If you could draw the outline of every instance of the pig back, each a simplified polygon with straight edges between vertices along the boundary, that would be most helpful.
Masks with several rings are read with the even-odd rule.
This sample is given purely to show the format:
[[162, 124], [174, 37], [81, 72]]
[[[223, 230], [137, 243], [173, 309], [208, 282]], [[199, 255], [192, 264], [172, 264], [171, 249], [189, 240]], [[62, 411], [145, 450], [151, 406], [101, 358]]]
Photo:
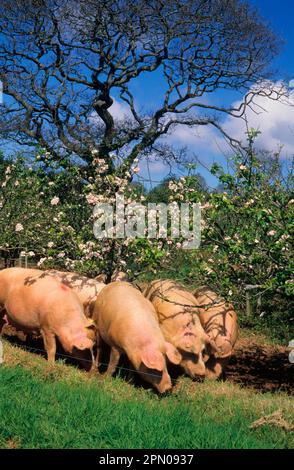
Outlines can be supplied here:
[[88, 317], [92, 317], [95, 303], [96, 299], [105, 285], [104, 283], [81, 275], [77, 273], [65, 272], [54, 270], [49, 270], [45, 273], [60, 280], [64, 284], [71, 288], [78, 296], [80, 300], [83, 305], [85, 314]]
[[130, 343], [137, 346], [151, 339], [164, 342], [163, 336], [160, 330], [155, 310], [151, 303], [142, 295], [140, 291], [128, 283], [121, 281], [116, 281], [103, 288], [98, 297], [95, 303], [93, 318], [97, 325], [100, 333], [107, 343], [110, 341], [122, 347], [130, 346]]
[[221, 297], [207, 286], [202, 286], [195, 291], [194, 294], [196, 301], [199, 306], [199, 318], [207, 334], [215, 340], [217, 346], [223, 350], [225, 355], [229, 354], [232, 350], [236, 342], [238, 335], [238, 328], [237, 315], [232, 305], [228, 303]]
[[10, 268], [15, 270], [8, 273], [7, 280], [7, 288], [5, 301], [4, 305], [10, 319], [14, 325], [35, 331], [40, 328], [42, 322], [42, 318], [45, 312], [42, 306], [46, 298], [46, 308], [49, 312], [54, 298], [51, 292], [55, 292], [58, 282], [53, 279], [48, 287], [48, 281], [42, 275], [42, 271], [20, 268]]
[[188, 291], [180, 285], [173, 281], [169, 280], [155, 280], [144, 290], [144, 295], [151, 301], [155, 308], [161, 328], [167, 341], [171, 341], [177, 347], [183, 348], [182, 340], [183, 336], [189, 332], [196, 338], [202, 338], [204, 331], [199, 320], [196, 305], [195, 297]]
[[69, 323], [76, 318], [81, 319], [83, 316], [83, 311], [81, 303], [75, 293], [68, 287], [62, 284], [58, 279], [48, 276], [42, 270], [34, 270], [22, 268], [16, 268], [16, 270], [10, 278], [5, 304], [8, 314], [15, 321], [28, 326], [40, 326], [52, 322], [54, 326], [60, 322], [65, 323]]

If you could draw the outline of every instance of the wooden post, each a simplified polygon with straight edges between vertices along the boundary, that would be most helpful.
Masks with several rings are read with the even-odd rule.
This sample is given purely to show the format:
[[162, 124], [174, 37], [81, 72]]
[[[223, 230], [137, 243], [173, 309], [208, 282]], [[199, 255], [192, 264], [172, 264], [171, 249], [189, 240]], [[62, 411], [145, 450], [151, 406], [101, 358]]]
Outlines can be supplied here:
[[[262, 288], [262, 286], [260, 285], [247, 285], [245, 286], [246, 300], [246, 314], [248, 317], [252, 315], [251, 294], [250, 296], [250, 291]], [[260, 306], [261, 304], [261, 297], [259, 294], [257, 301], [257, 305]]]
[[250, 298], [250, 291], [248, 290], [246, 290], [246, 314], [249, 318], [252, 314], [252, 312]]

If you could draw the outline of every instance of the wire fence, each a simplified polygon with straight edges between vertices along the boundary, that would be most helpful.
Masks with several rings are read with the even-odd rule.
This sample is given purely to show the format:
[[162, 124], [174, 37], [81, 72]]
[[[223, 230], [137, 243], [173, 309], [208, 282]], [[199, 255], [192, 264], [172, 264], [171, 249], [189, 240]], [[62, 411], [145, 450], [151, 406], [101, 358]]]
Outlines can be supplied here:
[[12, 267], [26, 267], [24, 268], [33, 267], [37, 267], [37, 260], [44, 255], [40, 253], [38, 254], [34, 253], [34, 257], [29, 256], [30, 249], [29, 251], [27, 247], [20, 247], [12, 248], [0, 247], [0, 269]]
[[[118, 366], [117, 365], [116, 370], [121, 370], [130, 372], [135, 373], [140, 373], [140, 375], [143, 375], [158, 378], [158, 374], [153, 374], [150, 372], [145, 372], [130, 368], [122, 366]], [[59, 357], [67, 359], [74, 359], [78, 361], [79, 362], [86, 362], [93, 365], [93, 361], [88, 359], [83, 358], [58, 352], [56, 352], [56, 356]], [[35, 352], [47, 354], [47, 352], [45, 349], [24, 345], [26, 344], [18, 344], [17, 347], [23, 350], [30, 352]], [[98, 367], [103, 366], [107, 367], [109, 363], [101, 362], [99, 360], [99, 364], [97, 367], [97, 375], [103, 376], [105, 374], [100, 374], [98, 370]], [[173, 382], [177, 382], [177, 378], [170, 376]], [[1, 343], [1, 338], [0, 340], [0, 345]]]

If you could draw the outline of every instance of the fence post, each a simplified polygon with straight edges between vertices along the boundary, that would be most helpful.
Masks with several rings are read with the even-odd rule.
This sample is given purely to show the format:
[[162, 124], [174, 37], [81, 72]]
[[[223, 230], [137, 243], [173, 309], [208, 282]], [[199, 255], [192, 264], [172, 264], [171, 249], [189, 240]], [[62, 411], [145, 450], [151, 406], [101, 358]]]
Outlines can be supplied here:
[[250, 298], [250, 291], [248, 290], [246, 290], [246, 314], [248, 317], [252, 315], [252, 312]]
[[[248, 317], [252, 315], [251, 294], [250, 296], [250, 291], [262, 288], [262, 286], [260, 285], [247, 285], [245, 286], [246, 302], [246, 314]], [[261, 295], [259, 295], [257, 300], [257, 304], [260, 309], [261, 306]]]

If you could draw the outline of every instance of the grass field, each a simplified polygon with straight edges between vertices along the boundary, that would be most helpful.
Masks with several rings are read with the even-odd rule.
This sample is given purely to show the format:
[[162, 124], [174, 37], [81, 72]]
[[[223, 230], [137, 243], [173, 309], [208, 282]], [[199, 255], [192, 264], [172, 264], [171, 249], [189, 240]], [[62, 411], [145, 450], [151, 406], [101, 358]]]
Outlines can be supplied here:
[[260, 393], [232, 382], [216, 382], [193, 383], [187, 378], [181, 378], [177, 383], [171, 395], [159, 398], [153, 391], [134, 385], [119, 377], [103, 380], [58, 361], [55, 366], [50, 365], [39, 355], [27, 352], [4, 340], [4, 363], [0, 368], [0, 448], [183, 448], [187, 449], [212, 448], [294, 448], [293, 433], [286, 430], [278, 423], [261, 425], [255, 429], [249, 428], [255, 420], [279, 410], [283, 419], [288, 423], [293, 423], [293, 398], [282, 392], [274, 393]]

